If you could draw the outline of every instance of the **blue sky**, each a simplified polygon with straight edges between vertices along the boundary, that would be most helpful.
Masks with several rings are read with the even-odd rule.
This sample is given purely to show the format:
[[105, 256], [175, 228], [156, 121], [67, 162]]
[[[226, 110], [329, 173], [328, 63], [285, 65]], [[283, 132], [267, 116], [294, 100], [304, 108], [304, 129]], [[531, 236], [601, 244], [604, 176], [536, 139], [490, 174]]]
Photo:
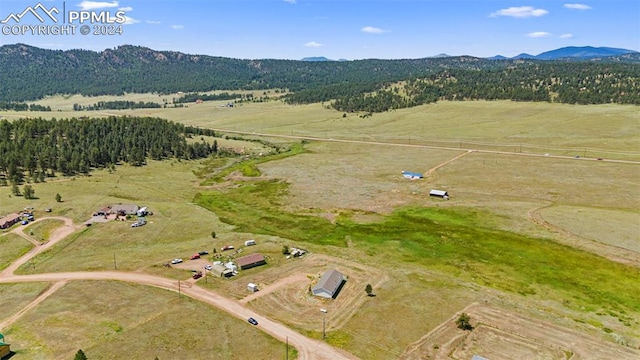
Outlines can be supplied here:
[[18, 22], [9, 14], [20, 14], [29, 6], [34, 7], [39, 1], [1, 0], [0, 5], [0, 20], [9, 20], [1, 24], [0, 45], [18, 43], [53, 49], [80, 48], [99, 51], [125, 44], [141, 45], [158, 50], [170, 50], [188, 53], [248, 59], [264, 58], [299, 59], [312, 56], [325, 56], [332, 59], [353, 59], [376, 58], [390, 59], [427, 57], [442, 53], [486, 57], [496, 55], [513, 56], [525, 52], [533, 55], [564, 46], [603, 46], [640, 50], [640, 0], [550, 0], [536, 1], [514, 0], [277, 0], [119, 0], [115, 1], [39, 0], [46, 9], [57, 8], [60, 13], [83, 10], [96, 13], [107, 11], [115, 17], [118, 11], [127, 16], [120, 35], [79, 34], [47, 35], [20, 32], [17, 26], [38, 24], [55, 25], [49, 18], [42, 24], [29, 12]]

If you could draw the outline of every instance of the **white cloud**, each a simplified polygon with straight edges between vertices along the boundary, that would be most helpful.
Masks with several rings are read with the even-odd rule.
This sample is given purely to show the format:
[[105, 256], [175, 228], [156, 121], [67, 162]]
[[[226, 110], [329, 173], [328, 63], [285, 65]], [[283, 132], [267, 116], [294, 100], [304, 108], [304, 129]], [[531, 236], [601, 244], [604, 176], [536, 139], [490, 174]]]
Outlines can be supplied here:
[[325, 45], [312, 41], [311, 42], [305, 43], [304, 46], [307, 47], [313, 47], [315, 48], [324, 46]]
[[171, 28], [177, 30], [183, 29], [185, 27], [182, 25], [171, 25]]
[[124, 7], [118, 8], [118, 10], [128, 12], [133, 11], [133, 8], [129, 6], [128, 7]]
[[133, 24], [141, 22], [140, 21], [128, 16], [125, 16], [125, 22], [122, 24], [126, 24], [128, 25]]
[[564, 4], [564, 8], [572, 9], [577, 10], [587, 10], [592, 9], [589, 5], [574, 3], [567, 3], [569, 4]]
[[145, 23], [149, 24], [158, 25], [156, 24], [161, 24], [161, 21], [146, 20]]
[[381, 34], [389, 31], [385, 30], [384, 30], [380, 28], [370, 26], [366, 26], [362, 28], [361, 31], [365, 33], [376, 34]]
[[532, 32], [527, 34], [528, 37], [535, 38], [547, 37], [552, 35], [553, 34], [546, 32], [540, 31], [538, 32]]
[[91, 1], [83, 1], [78, 4], [78, 6], [82, 10], [91, 10], [107, 8], [116, 8], [120, 5], [118, 1], [107, 2]]
[[573, 38], [573, 34], [569, 33], [564, 33], [566, 34], [562, 34], [558, 37], [565, 39]]
[[284, 2], [291, 4], [296, 4], [297, 0], [284, 0]]
[[520, 7], [512, 7], [500, 10], [489, 15], [491, 16], [489, 17], [506, 16], [517, 18], [539, 17], [548, 14], [548, 11], [544, 9], [536, 9], [530, 6], [522, 6]]

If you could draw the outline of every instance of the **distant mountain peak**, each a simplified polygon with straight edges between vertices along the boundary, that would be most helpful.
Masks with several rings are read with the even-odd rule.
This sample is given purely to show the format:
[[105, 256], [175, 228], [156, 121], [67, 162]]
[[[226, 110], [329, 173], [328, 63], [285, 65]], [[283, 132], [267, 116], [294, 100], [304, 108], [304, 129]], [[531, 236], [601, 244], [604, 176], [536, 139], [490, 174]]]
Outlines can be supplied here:
[[430, 57], [433, 58], [441, 58], [452, 57], [452, 55], [449, 55], [445, 53], [441, 53], [433, 56]]
[[584, 47], [568, 46], [544, 52], [537, 55], [522, 53], [510, 58], [499, 55], [488, 58], [492, 60], [509, 59], [525, 59], [548, 60], [566, 59], [570, 58], [577, 59], [589, 59], [601, 57], [616, 56], [620, 55], [638, 53], [638, 51], [626, 49], [604, 47], [582, 46]]
[[303, 61], [317, 62], [326, 61], [334, 61], [323, 56], [320, 56], [316, 57], [307, 57], [300, 59]]

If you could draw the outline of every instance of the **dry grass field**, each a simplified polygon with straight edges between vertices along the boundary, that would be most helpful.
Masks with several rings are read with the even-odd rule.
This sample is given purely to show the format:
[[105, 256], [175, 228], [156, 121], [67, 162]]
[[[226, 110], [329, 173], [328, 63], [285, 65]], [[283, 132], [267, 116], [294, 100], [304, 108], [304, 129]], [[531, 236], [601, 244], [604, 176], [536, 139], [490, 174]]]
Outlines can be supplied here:
[[640, 132], [637, 121], [640, 111], [637, 106], [603, 105], [576, 106], [572, 105], [499, 101], [444, 102], [377, 114], [364, 118], [357, 114], [345, 114], [326, 108], [321, 104], [288, 106], [278, 99], [262, 103], [243, 103], [233, 108], [220, 107], [227, 101], [210, 101], [199, 104], [189, 104], [184, 108], [120, 110], [92, 112], [75, 112], [71, 110], [73, 103], [89, 104], [101, 100], [159, 101], [172, 97], [149, 94], [132, 94], [122, 97], [106, 97], [86, 98], [75, 96], [68, 98], [58, 96], [40, 100], [38, 104], [52, 107], [53, 112], [0, 112], [0, 116], [10, 119], [25, 117], [67, 117], [121, 115], [156, 116], [195, 126], [249, 132], [341, 139], [418, 144], [495, 150], [541, 154], [549, 153], [558, 155], [640, 160], [640, 150], [638, 143]]
[[[327, 341], [364, 359], [412, 359], [453, 357], [468, 358], [476, 352], [493, 359], [520, 358], [564, 359], [580, 353], [574, 347], [537, 339], [546, 327], [577, 343], [584, 337], [611, 350], [591, 358], [606, 359], [610, 353], [621, 359], [640, 344], [640, 313], [603, 303], [601, 308], [583, 307], [581, 300], [545, 284], [527, 283], [525, 292], [499, 290], [484, 282], [482, 271], [501, 273], [500, 264], [467, 264], [463, 261], [437, 265], [405, 255], [411, 249], [400, 239], [388, 239], [374, 247], [357, 238], [344, 237], [345, 247], [319, 246], [313, 238], [298, 242], [276, 236], [241, 231], [220, 221], [217, 215], [192, 203], [197, 192], [236, 189], [251, 181], [234, 172], [225, 183], [205, 187], [194, 173], [205, 167], [204, 162], [162, 161], [140, 167], [120, 166], [113, 172], [98, 170], [85, 177], [51, 179], [42, 184], [33, 184], [37, 199], [28, 201], [21, 197], [7, 197], [11, 189], [0, 187], [0, 215], [34, 205], [37, 217], [45, 216], [41, 209], [53, 207], [52, 215], [68, 216], [81, 225], [95, 210], [110, 204], [131, 203], [147, 206], [154, 214], [147, 225], [131, 229], [129, 221], [95, 224], [77, 232], [20, 269], [19, 273], [101, 270], [139, 271], [176, 279], [189, 279], [192, 269], [214, 259], [212, 254], [197, 263], [186, 260], [195, 252], [230, 244], [240, 248], [245, 240], [255, 238], [258, 244], [233, 257], [256, 251], [267, 255], [268, 265], [244, 271], [231, 280], [204, 278], [197, 283], [236, 300], [309, 336], [321, 339], [322, 314], [318, 309], [327, 307]], [[157, 116], [195, 126], [287, 136], [312, 136], [323, 140], [306, 143], [303, 154], [257, 165], [263, 174], [255, 180], [282, 179], [288, 189], [279, 201], [278, 211], [310, 214], [335, 223], [345, 214], [360, 223], [378, 223], [398, 209], [409, 207], [449, 210], [475, 214], [484, 227], [566, 244], [628, 264], [629, 277], [638, 273], [640, 245], [640, 165], [583, 159], [597, 157], [640, 161], [640, 132], [638, 107], [601, 105], [579, 106], [501, 102], [447, 102], [364, 117], [327, 110], [320, 105], [292, 106], [273, 101], [221, 109], [220, 102], [208, 102], [179, 109], [146, 109], [111, 113]], [[91, 358], [109, 358], [106, 354], [122, 348], [136, 358], [158, 356], [162, 358], [205, 358], [214, 353], [245, 359], [260, 346], [279, 359], [282, 344], [215, 310], [164, 291], [117, 283], [71, 282], [8, 329], [11, 343], [29, 358], [44, 358], [60, 353], [66, 358], [81, 346]], [[308, 287], [330, 266], [344, 271], [350, 278], [335, 302], [308, 297]], [[499, 321], [486, 312], [469, 310], [473, 322], [483, 322], [472, 335], [458, 332], [448, 320], [474, 302], [486, 304], [508, 319], [531, 319], [524, 323]], [[43, 284], [0, 286], [0, 298], [15, 292], [8, 308], [14, 312], [45, 288]], [[16, 235], [0, 235], [0, 268], [30, 248], [30, 243]], [[49, 98], [38, 102], [62, 110], [38, 115], [52, 117], [104, 115], [90, 112], [68, 112], [68, 104], [98, 99]], [[314, 255], [287, 261], [281, 253], [282, 245], [307, 247]], [[427, 196], [431, 189], [445, 189], [452, 195], [449, 202]], [[581, 159], [519, 156], [517, 152], [577, 156]], [[409, 181], [401, 176], [402, 170], [423, 172], [426, 179]], [[248, 299], [247, 282], [259, 283], [264, 292]], [[33, 229], [35, 238], [46, 237], [50, 224]], [[467, 152], [465, 148], [508, 151], [515, 154]], [[187, 261], [171, 268], [161, 266], [177, 256]], [[218, 139], [221, 145], [243, 147], [242, 141]], [[9, 119], [39, 114], [0, 112]], [[376, 297], [366, 297], [365, 284], [373, 284]], [[339, 142], [331, 139], [393, 143], [385, 144]], [[439, 145], [453, 149], [433, 149], [406, 145]], [[141, 95], [130, 100], [153, 101], [154, 95]], [[516, 352], [494, 351], [499, 343]], [[66, 341], [55, 337], [64, 332], [73, 333]], [[63, 203], [55, 203], [55, 193], [61, 194]], [[38, 335], [38, 327], [52, 328]], [[446, 332], [431, 333], [442, 325]], [[94, 293], [109, 294], [96, 300]], [[272, 138], [279, 142], [300, 140]]]
[[[8, 329], [7, 337], [18, 357], [28, 359], [70, 359], [80, 347], [90, 359], [153, 359], [156, 355], [160, 359], [190, 358], [194, 359], [229, 358], [247, 359], [258, 354], [269, 359], [284, 359], [284, 344], [240, 320], [186, 297], [180, 297], [175, 293], [153, 288], [117, 282], [71, 282], [43, 302], [33, 311], [27, 313]], [[42, 288], [42, 284], [21, 285], [20, 293], [35, 287]]]
[[525, 316], [499, 307], [478, 303], [474, 303], [463, 310], [474, 320], [474, 331], [462, 331], [456, 327], [455, 321], [457, 314], [443, 323], [411, 346], [400, 358], [404, 360], [441, 359], [469, 359], [476, 355], [480, 355], [486, 358], [499, 360], [516, 359], [630, 359], [635, 359], [640, 355], [640, 351], [603, 342], [587, 333], [581, 332], [535, 317]]
[[23, 238], [17, 235], [9, 233], [4, 233], [0, 235], [0, 270], [1, 270], [8, 266], [12, 261], [30, 250], [33, 246], [30, 242]]

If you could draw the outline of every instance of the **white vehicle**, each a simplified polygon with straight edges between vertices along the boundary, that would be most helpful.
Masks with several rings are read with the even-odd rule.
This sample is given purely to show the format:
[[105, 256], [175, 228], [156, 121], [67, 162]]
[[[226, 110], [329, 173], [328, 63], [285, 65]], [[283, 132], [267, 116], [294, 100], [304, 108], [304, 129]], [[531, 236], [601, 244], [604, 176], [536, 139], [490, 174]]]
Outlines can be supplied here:
[[183, 262], [183, 260], [179, 258], [175, 258], [177, 259], [173, 259], [171, 262], [171, 264], [178, 264]]

